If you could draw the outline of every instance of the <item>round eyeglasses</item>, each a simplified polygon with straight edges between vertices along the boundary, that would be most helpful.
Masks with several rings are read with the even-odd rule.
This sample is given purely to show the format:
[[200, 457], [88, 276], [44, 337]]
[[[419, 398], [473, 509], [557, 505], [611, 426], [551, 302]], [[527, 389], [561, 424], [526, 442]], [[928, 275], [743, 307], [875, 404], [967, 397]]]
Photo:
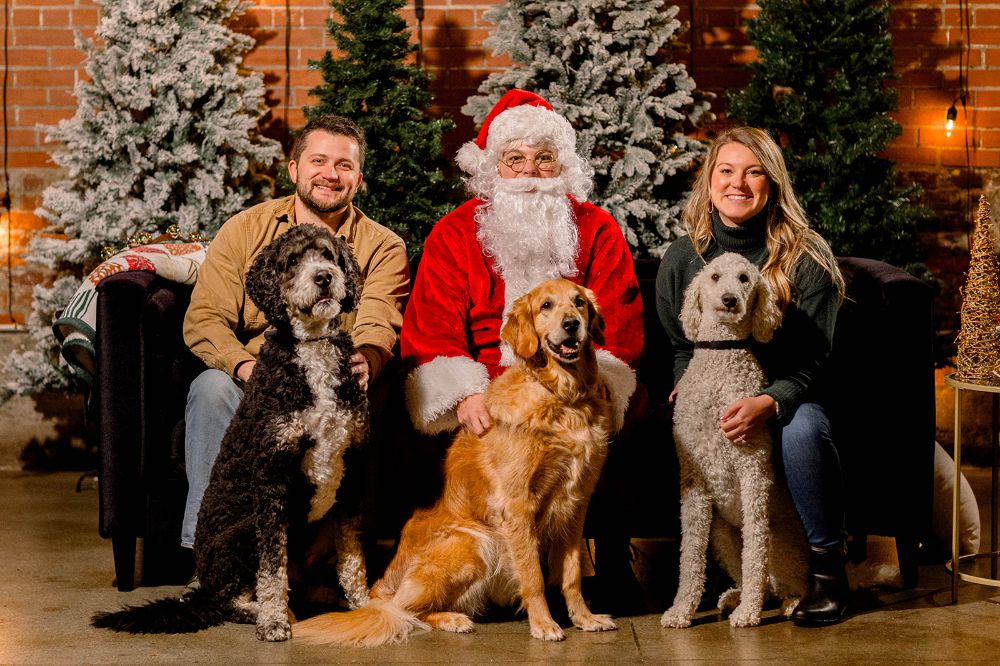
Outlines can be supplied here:
[[[538, 170], [544, 172], [549, 172], [555, 169], [557, 162], [555, 154], [547, 151], [541, 151], [535, 155], [532, 161]], [[515, 153], [504, 157], [499, 161], [515, 173], [521, 173], [526, 166], [528, 159], [523, 155], [519, 153]]]

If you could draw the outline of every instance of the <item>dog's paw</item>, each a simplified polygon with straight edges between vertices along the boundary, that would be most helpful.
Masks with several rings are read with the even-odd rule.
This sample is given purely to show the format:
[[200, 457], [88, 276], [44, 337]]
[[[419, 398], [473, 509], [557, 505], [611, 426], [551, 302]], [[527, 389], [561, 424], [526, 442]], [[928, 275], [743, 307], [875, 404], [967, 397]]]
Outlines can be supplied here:
[[662, 627], [669, 628], [686, 628], [691, 626], [691, 616], [687, 613], [672, 607], [665, 612], [661, 617], [660, 622]]
[[291, 625], [287, 620], [257, 626], [256, 635], [259, 640], [271, 642], [277, 642], [289, 640], [292, 634]]
[[472, 633], [475, 628], [473, 620], [467, 615], [463, 613], [453, 612], [437, 612], [428, 614], [422, 618], [428, 625], [438, 630], [456, 633]]
[[782, 600], [781, 611], [782, 615], [787, 618], [790, 618], [795, 609], [798, 605], [801, 599], [797, 597], [795, 598], [789, 598]]
[[733, 611], [729, 618], [731, 626], [736, 627], [747, 627], [758, 626], [760, 623], [760, 608], [749, 608], [742, 604]]
[[561, 641], [565, 639], [565, 634], [558, 624], [551, 619], [547, 619], [543, 621], [529, 620], [531, 635], [536, 639], [551, 641]]
[[610, 631], [617, 630], [617, 626], [612, 619], [610, 615], [604, 614], [587, 614], [587, 615], [572, 618], [573, 624], [578, 628], [584, 631]]
[[717, 606], [719, 610], [726, 611], [732, 610], [738, 607], [740, 603], [741, 595], [739, 588], [734, 587], [727, 590], [720, 595]]

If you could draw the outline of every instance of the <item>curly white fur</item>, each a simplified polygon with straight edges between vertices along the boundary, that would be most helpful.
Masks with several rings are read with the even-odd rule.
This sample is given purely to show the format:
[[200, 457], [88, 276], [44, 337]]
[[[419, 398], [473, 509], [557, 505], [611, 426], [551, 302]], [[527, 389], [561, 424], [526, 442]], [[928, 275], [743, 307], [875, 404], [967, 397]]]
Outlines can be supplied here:
[[727, 253], [712, 261], [698, 273], [686, 291], [680, 317], [686, 336], [697, 344], [687, 371], [678, 382], [674, 419], [674, 435], [680, 466], [682, 536], [678, 590], [673, 604], [660, 619], [664, 627], [688, 627], [704, 590], [706, 557], [710, 539], [717, 559], [734, 580], [738, 588], [726, 592], [719, 600], [719, 609], [733, 609], [729, 620], [734, 627], [759, 625], [762, 605], [770, 583], [771, 593], [790, 601], [784, 605], [788, 614], [805, 589], [808, 555], [804, 532], [786, 489], [774, 483], [769, 432], [755, 433], [745, 445], [734, 445], [723, 435], [719, 417], [733, 401], [758, 394], [767, 384], [764, 373], [749, 348], [698, 348], [700, 342], [769, 341], [782, 318], [768, 286], [755, 266], [738, 254]]

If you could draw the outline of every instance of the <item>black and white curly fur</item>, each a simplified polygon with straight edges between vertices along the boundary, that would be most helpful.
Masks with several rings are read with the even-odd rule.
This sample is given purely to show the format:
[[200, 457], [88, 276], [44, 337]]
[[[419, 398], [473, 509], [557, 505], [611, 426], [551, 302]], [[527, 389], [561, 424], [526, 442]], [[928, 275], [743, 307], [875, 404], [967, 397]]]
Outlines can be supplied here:
[[774, 481], [771, 437], [766, 429], [753, 434], [745, 444], [734, 444], [724, 436], [719, 417], [734, 401], [759, 394], [768, 382], [750, 347], [751, 338], [763, 343], [770, 341], [782, 317], [766, 281], [752, 263], [734, 252], [721, 255], [701, 269], [686, 290], [679, 319], [686, 336], [696, 344], [692, 360], [678, 383], [674, 414], [674, 435], [680, 468], [681, 524], [680, 574], [674, 603], [661, 617], [663, 627], [689, 627], [704, 590], [707, 553], [710, 541], [717, 560], [738, 585], [721, 596], [718, 608], [731, 610], [730, 623], [735, 627], [754, 626], [760, 623], [763, 602], [768, 590], [785, 601], [783, 611], [789, 615], [805, 590], [808, 553], [804, 531], [786, 488]]
[[337, 532], [337, 572], [348, 603], [354, 608], [367, 602], [368, 592], [356, 507], [344, 512], [345, 502], [336, 500], [345, 474], [345, 454], [367, 437], [367, 399], [351, 375], [348, 361], [354, 350], [350, 335], [339, 328], [341, 315], [354, 309], [360, 296], [359, 268], [346, 243], [318, 225], [299, 225], [273, 240], [254, 261], [246, 279], [247, 292], [271, 324], [242, 401], [224, 437], [200, 509], [195, 542], [196, 571], [201, 585], [180, 599], [170, 598], [93, 616], [93, 625], [135, 633], [178, 633], [196, 631], [228, 621], [255, 623], [260, 640], [281, 641], [291, 637], [291, 619], [288, 605], [289, 552], [303, 552], [306, 536], [317, 528], [309, 526], [330, 512]]

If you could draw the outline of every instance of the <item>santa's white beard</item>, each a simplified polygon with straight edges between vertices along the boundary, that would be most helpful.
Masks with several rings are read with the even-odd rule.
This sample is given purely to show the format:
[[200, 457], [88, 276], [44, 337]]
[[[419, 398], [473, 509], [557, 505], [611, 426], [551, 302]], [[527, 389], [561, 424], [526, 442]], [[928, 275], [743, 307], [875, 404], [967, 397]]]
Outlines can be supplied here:
[[493, 258], [495, 267], [505, 283], [505, 316], [515, 300], [544, 280], [559, 277], [569, 277], [577, 274], [578, 232], [570, 201], [566, 194], [569, 188], [561, 177], [549, 178], [530, 178], [498, 179], [495, 193], [486, 199], [490, 202], [477, 212], [478, 231], [477, 236], [485, 254]]

